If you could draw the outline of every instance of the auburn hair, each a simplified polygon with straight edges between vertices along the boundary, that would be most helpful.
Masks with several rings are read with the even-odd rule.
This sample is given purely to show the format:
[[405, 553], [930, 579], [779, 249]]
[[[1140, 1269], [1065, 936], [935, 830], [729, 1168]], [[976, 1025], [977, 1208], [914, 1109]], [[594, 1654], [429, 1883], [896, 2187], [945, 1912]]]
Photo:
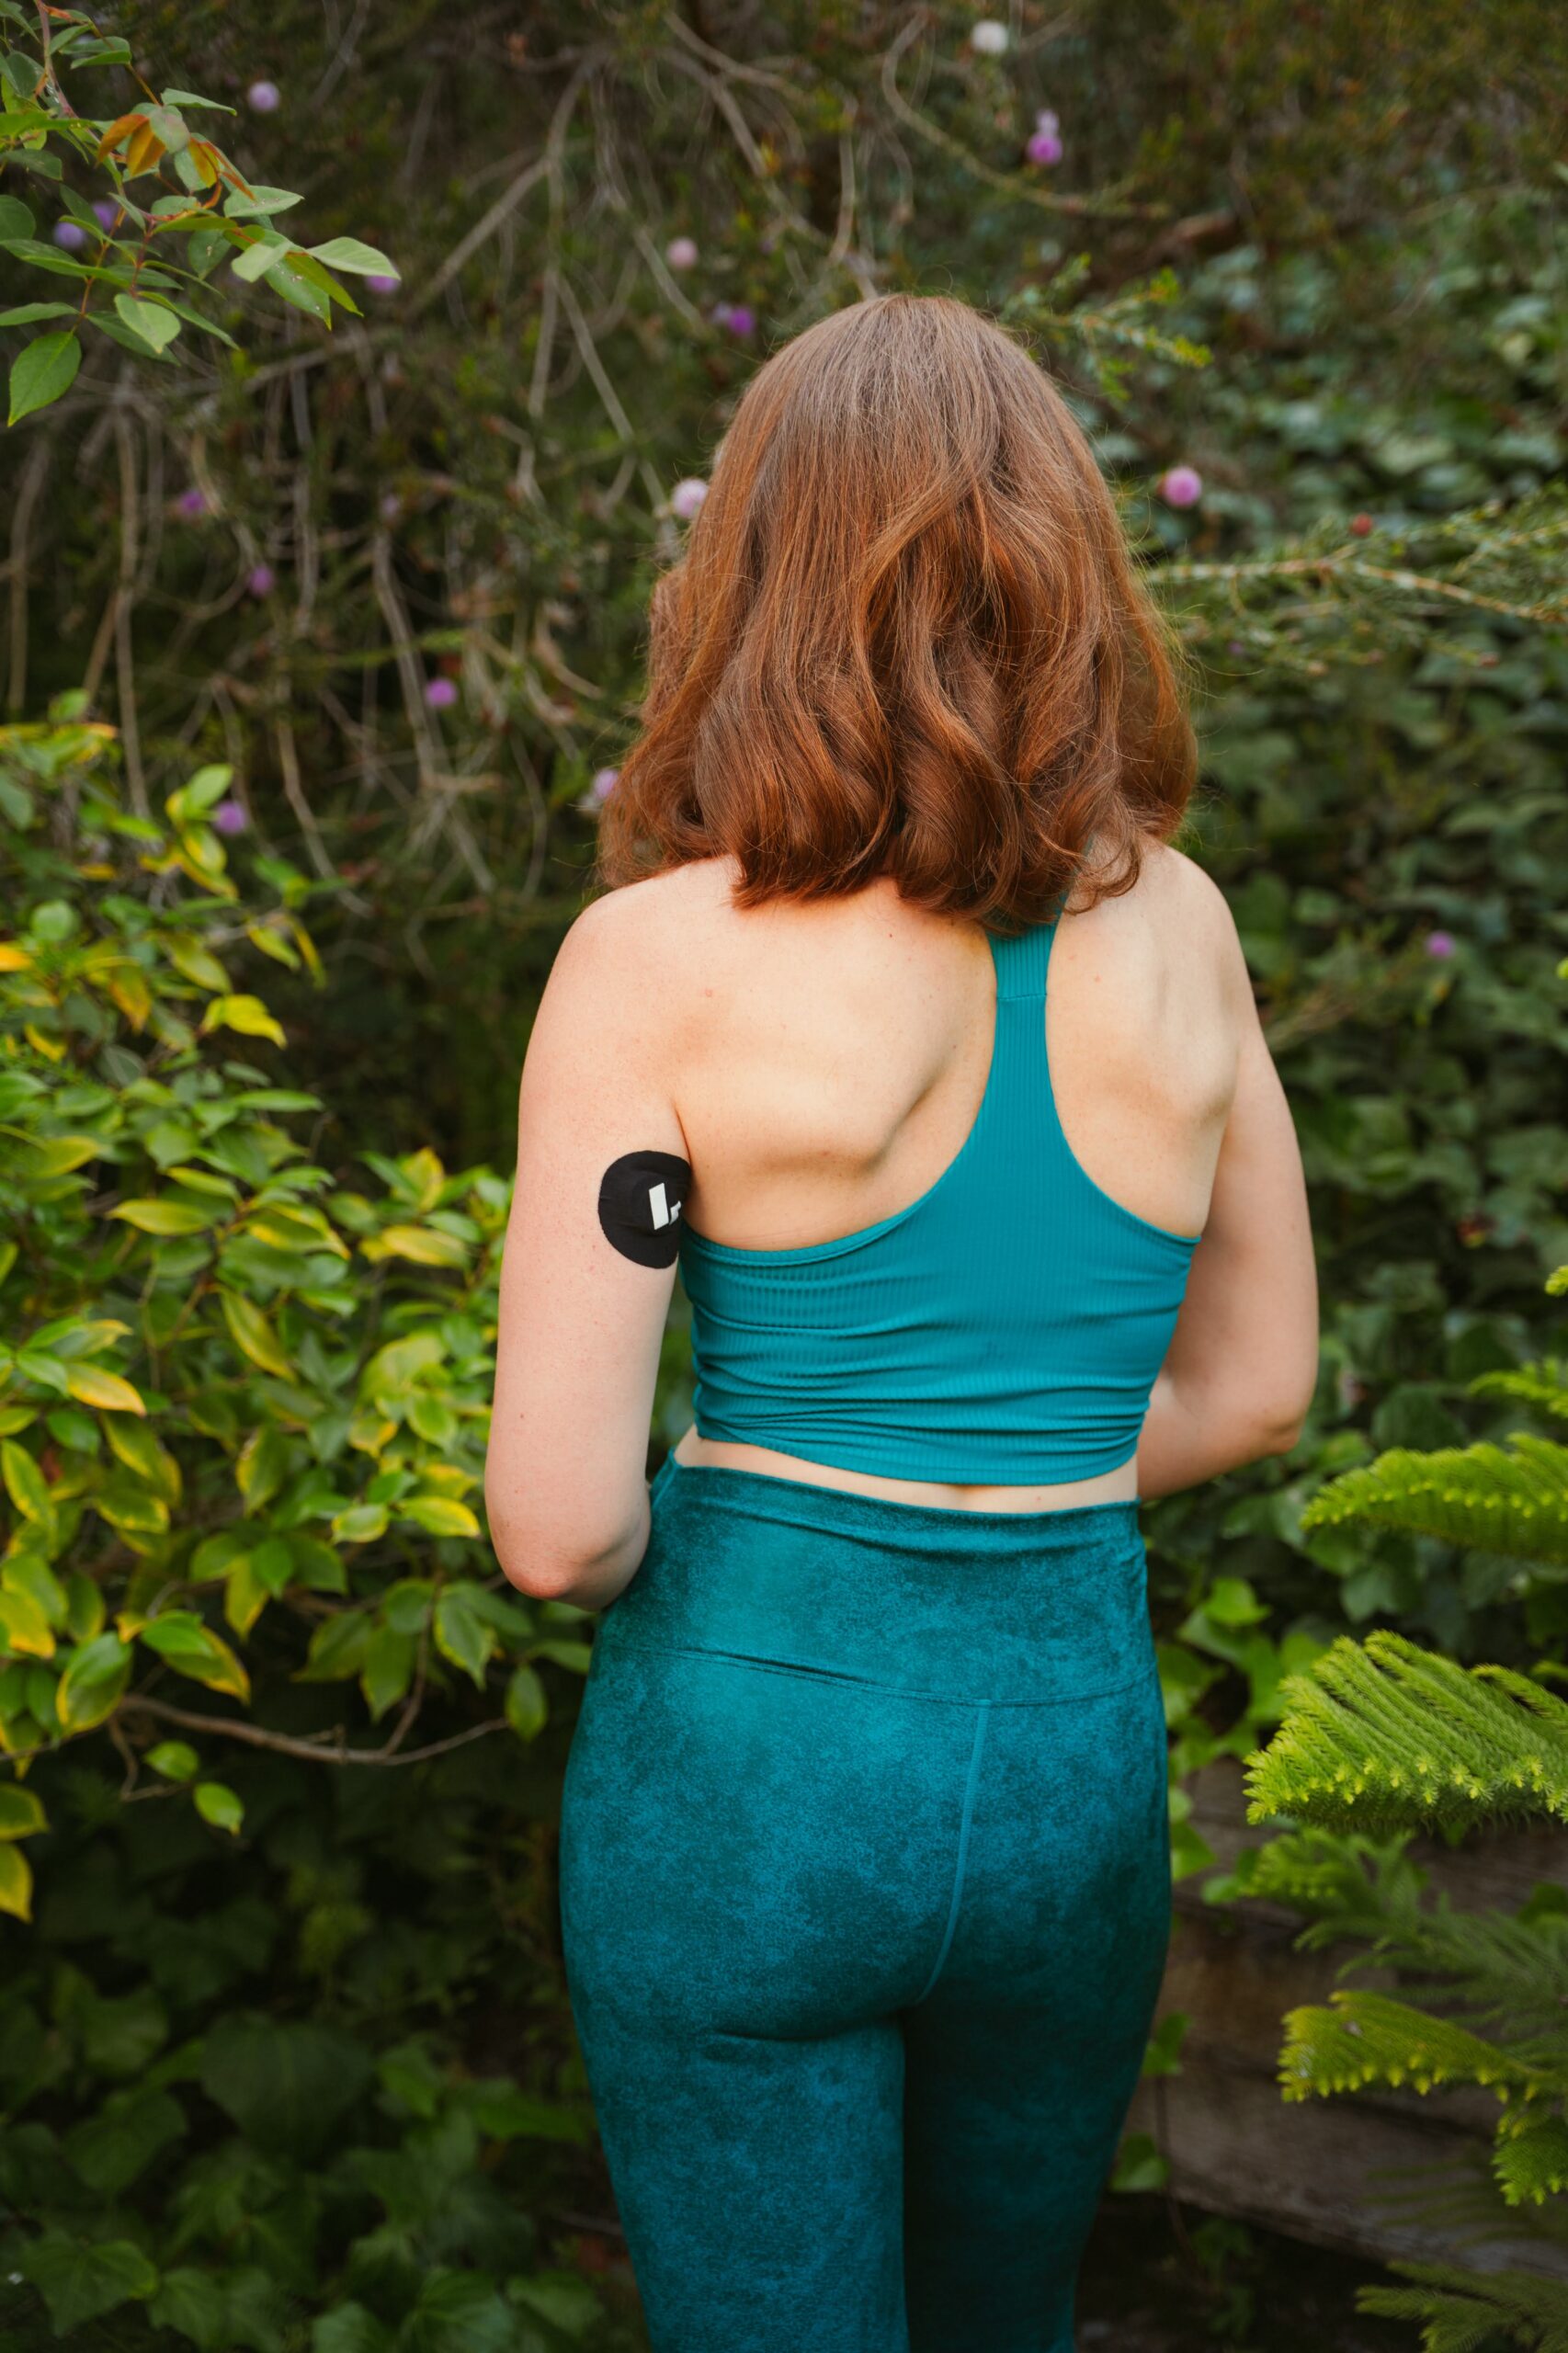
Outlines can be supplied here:
[[762, 365], [739, 401], [681, 558], [654, 586], [643, 723], [600, 818], [599, 876], [610, 888], [698, 859], [730, 854], [740, 866], [737, 904], [850, 893], [885, 874], [908, 902], [1006, 929], [1043, 919], [1095, 854], [1092, 898], [1120, 894], [1137, 880], [1143, 837], [1170, 838], [1192, 790], [1196, 756], [1173, 642], [1135, 566], [1117, 511], [1083, 431], [1040, 367], [1009, 332], [957, 300], [894, 293], [843, 308], [794, 337]]

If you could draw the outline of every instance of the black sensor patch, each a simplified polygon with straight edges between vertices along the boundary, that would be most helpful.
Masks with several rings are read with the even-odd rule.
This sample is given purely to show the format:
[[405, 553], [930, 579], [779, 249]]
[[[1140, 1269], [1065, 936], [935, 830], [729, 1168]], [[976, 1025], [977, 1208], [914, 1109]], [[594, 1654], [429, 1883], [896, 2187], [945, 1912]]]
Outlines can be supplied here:
[[678, 1256], [680, 1214], [692, 1174], [690, 1164], [678, 1156], [655, 1151], [641, 1151], [619, 1157], [604, 1173], [598, 1195], [598, 1220], [608, 1239], [619, 1253], [639, 1265], [659, 1268], [673, 1267]]

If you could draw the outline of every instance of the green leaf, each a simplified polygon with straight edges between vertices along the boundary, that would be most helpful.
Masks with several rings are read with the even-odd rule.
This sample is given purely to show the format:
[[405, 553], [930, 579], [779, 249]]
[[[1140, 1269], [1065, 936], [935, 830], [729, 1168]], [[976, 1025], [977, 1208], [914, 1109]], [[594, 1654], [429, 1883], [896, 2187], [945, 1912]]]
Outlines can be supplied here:
[[244, 1355], [263, 1370], [285, 1379], [291, 1378], [294, 1370], [264, 1313], [248, 1299], [225, 1288], [220, 1290], [221, 1306], [232, 1337]]
[[307, 2163], [333, 2141], [340, 2120], [374, 2080], [371, 2052], [356, 2037], [309, 2022], [289, 2022], [271, 2016], [252, 2018], [228, 2015], [204, 2035], [200, 2080], [204, 2092], [264, 2154], [286, 2159], [291, 2167]]
[[164, 1612], [138, 1628], [138, 1639], [177, 1672], [210, 1688], [245, 1700], [251, 1696], [248, 1677], [237, 1655], [194, 1612], [176, 1609]]
[[60, 399], [74, 381], [80, 363], [80, 346], [74, 331], [63, 331], [34, 339], [18, 356], [11, 369], [8, 421], [10, 425]]
[[29, 1864], [20, 1847], [14, 1844], [0, 1845], [0, 1915], [7, 1915], [27, 1922], [31, 1918], [32, 1875]]
[[312, 2324], [310, 2353], [391, 2353], [393, 2339], [385, 2325], [364, 2306], [350, 2302], [317, 2317]]
[[145, 1761], [152, 1768], [166, 1778], [177, 1782], [183, 1782], [192, 1779], [199, 1769], [199, 1758], [195, 1749], [186, 1742], [171, 1740], [159, 1744], [148, 1752]]
[[237, 1836], [242, 1825], [244, 1812], [242, 1802], [234, 1791], [227, 1786], [214, 1781], [201, 1781], [195, 1786], [194, 1798], [199, 1814], [211, 1825]]
[[50, 1827], [42, 1802], [34, 1791], [13, 1780], [0, 1781], [0, 1841], [7, 1841], [32, 1836]]
[[387, 1508], [381, 1505], [359, 1504], [335, 1516], [331, 1523], [332, 1535], [339, 1541], [357, 1544], [373, 1540], [383, 1534], [389, 1523]]
[[79, 1732], [99, 1724], [114, 1711], [129, 1681], [132, 1665], [132, 1652], [115, 1631], [106, 1631], [76, 1649], [70, 1656], [57, 1693], [56, 1707], [61, 1724], [68, 1731]]
[[395, 277], [400, 275], [395, 264], [377, 248], [353, 237], [340, 236], [306, 250], [313, 260], [354, 275], [381, 275]]
[[525, 1664], [517, 1666], [508, 1683], [505, 1703], [506, 1722], [519, 1738], [526, 1742], [533, 1740], [549, 1721], [548, 1699], [540, 1677], [531, 1666]]
[[402, 1501], [396, 1507], [399, 1519], [412, 1521], [427, 1533], [437, 1536], [478, 1537], [481, 1533], [479, 1522], [471, 1508], [456, 1499], [441, 1495], [419, 1495]]
[[251, 995], [215, 996], [207, 1007], [200, 1026], [203, 1033], [218, 1027], [226, 1027], [244, 1035], [264, 1038], [278, 1045], [285, 1043], [284, 1031], [260, 1000]]
[[11, 1438], [0, 1440], [0, 1474], [14, 1505], [26, 1519], [47, 1526], [53, 1518], [48, 1486], [40, 1470], [29, 1452]]
[[158, 1236], [187, 1235], [204, 1231], [222, 1217], [222, 1206], [202, 1207], [194, 1202], [165, 1197], [158, 1199], [139, 1199], [120, 1203], [108, 1214], [146, 1233]]
[[487, 1664], [497, 1644], [494, 1631], [472, 1608], [469, 1589], [460, 1584], [447, 1587], [437, 1596], [433, 1624], [435, 1643], [441, 1654], [470, 1676], [477, 1688], [483, 1689]]
[[6, 244], [17, 238], [30, 238], [34, 233], [36, 225], [33, 215], [26, 204], [15, 197], [0, 197], [0, 244]]
[[82, 2242], [52, 2228], [35, 2240], [19, 2243], [12, 2251], [13, 2265], [40, 2291], [57, 2336], [63, 2336], [128, 2302], [151, 2296], [159, 2285], [159, 2273], [140, 2248], [126, 2239]]
[[34, 324], [50, 317], [74, 317], [77, 314], [73, 305], [40, 301], [19, 305], [0, 313], [0, 326], [13, 326]]
[[417, 1654], [415, 1640], [383, 1624], [373, 1629], [367, 1642], [359, 1685], [373, 1718], [379, 1721], [388, 1709], [405, 1695], [411, 1682]]
[[161, 352], [178, 335], [180, 322], [171, 311], [158, 303], [120, 292], [114, 297], [114, 309], [131, 333], [139, 337], [154, 352]]

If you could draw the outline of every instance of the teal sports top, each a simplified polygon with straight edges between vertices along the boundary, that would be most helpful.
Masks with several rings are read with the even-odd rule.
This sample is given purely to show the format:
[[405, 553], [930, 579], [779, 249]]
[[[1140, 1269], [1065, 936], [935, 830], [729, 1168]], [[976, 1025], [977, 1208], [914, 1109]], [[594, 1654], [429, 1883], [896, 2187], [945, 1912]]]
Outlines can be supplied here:
[[723, 1245], [686, 1225], [679, 1248], [682, 1279], [691, 1303], [696, 1425], [701, 1437], [771, 1448], [814, 1462], [892, 1477], [980, 1483], [1037, 1484], [1084, 1479], [1116, 1469], [1133, 1456], [1153, 1382], [1170, 1343], [1198, 1240], [1149, 1222], [1113, 1199], [1085, 1171], [1070, 1147], [1054, 1106], [1043, 1014], [1055, 919], [1009, 939], [989, 935], [997, 979], [993, 1055], [983, 1099], [966, 1141], [934, 1184], [907, 1207], [855, 1232], [818, 1244], [768, 1251]]

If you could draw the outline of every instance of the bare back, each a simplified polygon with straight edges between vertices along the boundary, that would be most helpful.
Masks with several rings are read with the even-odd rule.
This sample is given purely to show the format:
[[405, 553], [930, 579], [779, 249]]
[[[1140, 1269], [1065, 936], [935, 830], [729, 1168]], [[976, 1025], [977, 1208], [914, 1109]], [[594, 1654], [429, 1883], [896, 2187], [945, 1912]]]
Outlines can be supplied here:
[[[934, 1183], [962, 1146], [984, 1090], [991, 1054], [994, 983], [991, 954], [977, 925], [914, 909], [881, 881], [853, 898], [735, 910], [727, 860], [684, 868], [642, 888], [668, 893], [680, 937], [673, 1091], [695, 1172], [687, 1216], [709, 1238], [742, 1248], [787, 1248], [836, 1238], [899, 1211]], [[1233, 933], [1215, 887], [1181, 854], [1152, 843], [1134, 888], [1080, 915], [1069, 902], [1052, 958], [1046, 1044], [1058, 1109], [1070, 1144], [1090, 1177], [1124, 1208], [1177, 1232], [1204, 1227], [1251, 998], [1240, 1002]]]

